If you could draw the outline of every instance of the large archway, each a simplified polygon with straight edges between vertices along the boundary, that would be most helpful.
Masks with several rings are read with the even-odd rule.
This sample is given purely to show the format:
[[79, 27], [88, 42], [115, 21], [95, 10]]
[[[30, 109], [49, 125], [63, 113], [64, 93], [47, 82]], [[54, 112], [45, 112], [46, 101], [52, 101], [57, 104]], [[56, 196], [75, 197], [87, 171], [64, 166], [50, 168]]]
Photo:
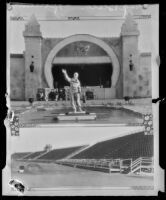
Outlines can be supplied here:
[[112, 62], [113, 69], [112, 78], [112, 87], [116, 88], [115, 87], [119, 77], [120, 72], [120, 68], [118, 59], [116, 55], [110, 46], [103, 41], [102, 40], [90, 35], [82, 34], [84, 35], [73, 35], [69, 37], [66, 38], [57, 44], [50, 52], [46, 60], [44, 69], [45, 77], [49, 87], [52, 88], [54, 88], [53, 83], [52, 69], [52, 65], [54, 58], [59, 51], [64, 47], [69, 44], [78, 41], [85, 41], [93, 43], [99, 46], [107, 53], [110, 58]]

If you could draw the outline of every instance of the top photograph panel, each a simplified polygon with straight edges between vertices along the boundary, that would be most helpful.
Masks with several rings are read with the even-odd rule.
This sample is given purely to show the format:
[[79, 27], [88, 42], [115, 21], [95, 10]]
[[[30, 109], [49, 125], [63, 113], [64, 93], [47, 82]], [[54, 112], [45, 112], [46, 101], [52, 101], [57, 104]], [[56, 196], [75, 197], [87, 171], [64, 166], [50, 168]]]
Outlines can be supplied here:
[[8, 73], [7, 78], [8, 90], [8, 94], [10, 101], [10, 111], [15, 117], [19, 118], [19, 122], [23, 127], [30, 126], [53, 126], [76, 125], [96, 126], [97, 125], [107, 126], [112, 125], [135, 125], [142, 124], [145, 115], [152, 115], [152, 50], [155, 45], [152, 42], [152, 35], [154, 31], [158, 32], [158, 27], [155, 27], [153, 22], [153, 15], [156, 16], [156, 7], [149, 5], [121, 6], [53, 6], [9, 5], [7, 10], [8, 18], [7, 26], [8, 42]]

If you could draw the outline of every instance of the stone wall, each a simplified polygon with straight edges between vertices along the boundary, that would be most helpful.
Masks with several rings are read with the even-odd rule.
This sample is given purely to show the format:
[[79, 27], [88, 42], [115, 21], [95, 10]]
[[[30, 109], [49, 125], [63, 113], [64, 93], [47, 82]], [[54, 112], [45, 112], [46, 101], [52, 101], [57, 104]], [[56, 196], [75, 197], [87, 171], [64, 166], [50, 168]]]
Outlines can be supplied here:
[[118, 59], [120, 67], [120, 73], [118, 81], [116, 87], [116, 98], [123, 98], [123, 77], [122, 62], [122, 45], [121, 38], [119, 37], [113, 37], [115, 38], [111, 37], [113, 38], [99, 38], [102, 39], [104, 41], [112, 48]]
[[[36, 98], [37, 89], [42, 87], [41, 81], [42, 82], [41, 78], [42, 70], [42, 64], [41, 45], [41, 38], [39, 37], [26, 37], [25, 40], [25, 45], [26, 49], [25, 54], [25, 87], [25, 97], [27, 101], [30, 98]], [[30, 70], [30, 66], [32, 63], [33, 61], [34, 65], [34, 69], [32, 73]]]
[[[137, 92], [138, 80], [137, 75], [139, 67], [139, 54], [137, 44], [137, 36], [131, 36], [129, 37], [123, 37], [122, 53], [123, 65], [123, 96], [126, 96], [133, 97], [137, 96]], [[132, 67], [130, 66], [130, 62], [132, 63]]]
[[47, 57], [50, 52], [56, 44], [62, 40], [62, 38], [46, 38], [42, 40], [42, 45], [41, 49], [42, 55], [42, 87], [47, 88], [49, 87], [46, 81], [44, 72], [44, 68]]
[[141, 53], [139, 59], [139, 67], [137, 75], [138, 77], [138, 83], [137, 92], [136, 96], [139, 97], [151, 97], [152, 93], [151, 82], [152, 77], [151, 68], [151, 54], [149, 53]]
[[22, 54], [11, 54], [10, 61], [11, 64], [10, 69], [10, 96], [11, 100], [24, 100], [25, 98], [25, 70], [24, 66], [25, 66], [24, 62], [24, 58]]

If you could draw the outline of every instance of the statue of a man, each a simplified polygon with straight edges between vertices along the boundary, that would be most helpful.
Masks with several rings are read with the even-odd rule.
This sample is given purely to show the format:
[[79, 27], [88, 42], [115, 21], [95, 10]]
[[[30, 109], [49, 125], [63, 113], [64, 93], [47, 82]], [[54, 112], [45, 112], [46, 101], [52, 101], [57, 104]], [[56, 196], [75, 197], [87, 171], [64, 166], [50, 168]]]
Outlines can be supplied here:
[[[82, 112], [80, 100], [81, 88], [80, 81], [78, 80], [79, 74], [76, 72], [74, 73], [73, 78], [70, 78], [67, 73], [66, 70], [62, 69], [63, 75], [64, 73], [65, 78], [70, 84], [70, 88], [71, 104], [73, 109], [76, 114], [76, 110], [77, 112], [76, 106], [78, 107], [78, 111], [81, 112]], [[75, 103], [76, 101], [76, 105]]]

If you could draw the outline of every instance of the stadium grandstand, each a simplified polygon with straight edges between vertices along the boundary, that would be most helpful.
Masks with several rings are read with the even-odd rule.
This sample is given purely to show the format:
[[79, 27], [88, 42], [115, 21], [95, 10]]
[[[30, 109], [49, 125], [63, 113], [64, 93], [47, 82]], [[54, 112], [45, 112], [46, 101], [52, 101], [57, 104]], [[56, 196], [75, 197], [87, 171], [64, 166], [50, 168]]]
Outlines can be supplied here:
[[153, 155], [153, 135], [145, 135], [143, 131], [138, 133], [132, 134], [104, 141], [98, 143], [72, 157], [74, 159], [123, 159], [127, 159], [129, 158], [136, 159], [139, 157], [152, 157]]
[[154, 170], [153, 163], [153, 135], [145, 135], [144, 132], [138, 132], [118, 137], [97, 142], [97, 143], [90, 145], [79, 146], [55, 149], [48, 151], [43, 151], [35, 152], [23, 157], [22, 160], [27, 161], [39, 162], [54, 163], [67, 166], [89, 170], [111, 173], [116, 172], [130, 174], [128, 173], [147, 174], [152, 175]]
[[24, 159], [35, 159], [40, 156], [44, 154], [45, 153], [47, 153], [47, 151], [37, 151], [39, 152], [34, 152], [24, 157]]
[[11, 158], [15, 160], [24, 158], [26, 156], [32, 153], [30, 152], [21, 152], [17, 153], [13, 153], [11, 156]]
[[77, 147], [72, 147], [57, 149], [55, 149], [49, 152], [42, 156], [38, 157], [38, 160], [55, 160], [53, 161], [57, 160], [62, 159], [69, 156], [69, 155], [74, 153], [75, 152], [76, 152], [85, 147], [86, 146], [75, 146]]
[[79, 152], [85, 149], [89, 145], [82, 145], [84, 146], [69, 147], [65, 148], [55, 149], [48, 151], [43, 150], [43, 151], [32, 152], [22, 153], [16, 153], [12, 154], [12, 159], [17, 160], [19, 159], [27, 161], [26, 160], [32, 161], [31, 160], [35, 161], [34, 160], [41, 162], [39, 161], [55, 161], [59, 159], [67, 158], [73, 155], [75, 155], [75, 153]]

